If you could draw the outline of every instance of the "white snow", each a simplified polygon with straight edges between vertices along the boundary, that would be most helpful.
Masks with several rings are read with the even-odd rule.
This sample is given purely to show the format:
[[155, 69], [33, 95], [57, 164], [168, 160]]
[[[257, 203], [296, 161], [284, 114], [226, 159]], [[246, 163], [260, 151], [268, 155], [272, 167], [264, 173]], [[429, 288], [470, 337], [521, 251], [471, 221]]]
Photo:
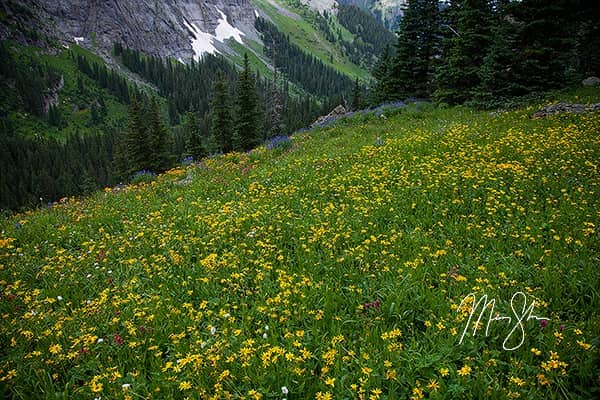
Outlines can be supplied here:
[[257, 19], [258, 18], [260, 17], [258, 10], [257, 11], [255, 8], [254, 13]]
[[184, 23], [188, 29], [192, 32], [195, 39], [191, 39], [191, 44], [195, 54], [194, 60], [199, 60], [204, 53], [214, 54], [218, 50], [213, 46], [212, 41], [214, 40], [214, 36], [208, 33], [201, 31], [195, 24], [191, 23], [191, 24], [184, 20]]
[[77, 45], [79, 45], [81, 41], [82, 42], [84, 41], [84, 37], [74, 37], [73, 39]]
[[229, 23], [225, 14], [221, 10], [217, 10], [221, 15], [222, 18], [219, 21], [219, 23], [215, 30], [216, 35], [216, 39], [221, 42], [224, 42], [225, 39], [232, 38], [239, 43], [243, 44], [241, 36], [245, 34], [244, 33], [230, 24]]

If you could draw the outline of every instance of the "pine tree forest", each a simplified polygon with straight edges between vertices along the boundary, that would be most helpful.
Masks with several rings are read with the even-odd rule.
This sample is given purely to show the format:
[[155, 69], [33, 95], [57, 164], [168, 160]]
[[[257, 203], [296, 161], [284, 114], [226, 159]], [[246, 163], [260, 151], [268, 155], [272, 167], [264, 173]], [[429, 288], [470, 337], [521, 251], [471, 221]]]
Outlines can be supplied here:
[[431, 99], [438, 103], [455, 104], [467, 103], [487, 107], [499, 106], [516, 97], [564, 87], [587, 77], [600, 74], [600, 57], [597, 51], [600, 31], [600, 13], [594, 1], [580, 0], [559, 0], [553, 1], [531, 0], [516, 1], [506, 0], [453, 0], [446, 2], [435, 0], [408, 0], [392, 52], [385, 52], [373, 71], [376, 82], [370, 97], [375, 102], [412, 98]]

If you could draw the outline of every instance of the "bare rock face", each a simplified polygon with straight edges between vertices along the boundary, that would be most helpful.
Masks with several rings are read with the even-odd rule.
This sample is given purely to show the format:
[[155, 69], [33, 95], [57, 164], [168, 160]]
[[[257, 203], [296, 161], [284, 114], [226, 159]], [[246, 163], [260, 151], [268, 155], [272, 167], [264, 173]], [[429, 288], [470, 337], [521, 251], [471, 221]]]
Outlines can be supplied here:
[[[109, 51], [115, 42], [120, 42], [129, 47], [144, 51], [150, 54], [189, 60], [196, 55], [191, 44], [191, 39], [211, 41], [210, 35], [217, 36], [215, 31], [224, 15], [228, 24], [253, 37], [255, 33], [254, 28], [255, 12], [249, 0], [52, 0], [28, 0], [21, 2], [36, 16], [37, 28], [49, 36], [57, 38], [66, 44], [73, 42]], [[220, 52], [227, 51], [227, 46], [222, 42], [212, 40]], [[203, 33], [193, 32], [190, 26]]]

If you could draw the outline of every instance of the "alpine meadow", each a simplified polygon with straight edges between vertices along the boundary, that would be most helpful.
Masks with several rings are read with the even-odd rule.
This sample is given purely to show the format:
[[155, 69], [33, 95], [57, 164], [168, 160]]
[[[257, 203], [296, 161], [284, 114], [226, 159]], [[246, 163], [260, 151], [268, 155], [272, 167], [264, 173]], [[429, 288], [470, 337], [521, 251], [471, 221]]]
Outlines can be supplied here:
[[171, 399], [314, 400], [526, 399], [583, 400], [600, 398], [600, 55], [600, 19], [593, 3], [583, 0], [380, 0], [130, 0], [99, 2], [88, 0], [6, 0], [0, 10], [0, 399], [107, 400]]

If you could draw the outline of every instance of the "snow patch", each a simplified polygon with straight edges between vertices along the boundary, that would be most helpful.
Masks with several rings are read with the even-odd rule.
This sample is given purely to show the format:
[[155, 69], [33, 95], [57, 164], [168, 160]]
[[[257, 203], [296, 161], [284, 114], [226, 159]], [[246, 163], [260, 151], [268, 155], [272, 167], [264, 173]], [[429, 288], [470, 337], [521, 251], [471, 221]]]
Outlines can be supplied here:
[[216, 39], [221, 42], [224, 42], [225, 39], [232, 38], [239, 43], [243, 44], [241, 36], [245, 34], [244, 33], [230, 24], [229, 23], [225, 14], [221, 10], [217, 10], [221, 15], [222, 18], [219, 21], [219, 23], [215, 30], [216, 35]]
[[204, 53], [214, 54], [218, 51], [213, 45], [214, 36], [208, 33], [201, 31], [194, 23], [188, 23], [185, 19], [184, 21], [185, 26], [192, 32], [194, 39], [191, 39], [191, 44], [195, 54], [194, 59], [196, 61], [200, 59]]
[[82, 42], [84, 41], [84, 37], [74, 37], [73, 39], [76, 44], [79, 45], [81, 41]]

